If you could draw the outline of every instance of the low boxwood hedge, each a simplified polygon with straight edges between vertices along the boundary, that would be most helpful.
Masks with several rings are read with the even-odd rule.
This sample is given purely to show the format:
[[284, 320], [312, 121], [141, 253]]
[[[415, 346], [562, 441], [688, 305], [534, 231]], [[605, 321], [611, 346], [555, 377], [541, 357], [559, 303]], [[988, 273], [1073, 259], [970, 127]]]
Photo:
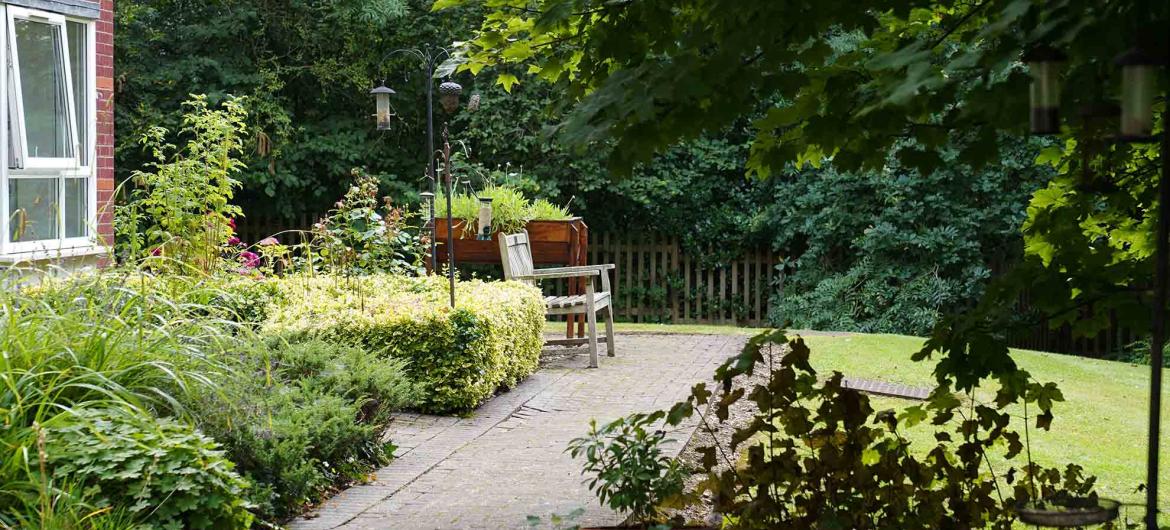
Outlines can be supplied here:
[[468, 281], [457, 284], [457, 307], [449, 308], [446, 280], [440, 277], [415, 278], [396, 276], [375, 276], [352, 278], [329, 276], [300, 276], [281, 280], [281, 291], [261, 328], [263, 333], [298, 340], [312, 338], [361, 345], [378, 353], [407, 361], [407, 373], [420, 388], [420, 410], [433, 413], [459, 413], [471, 410], [500, 389], [513, 386], [536, 370], [541, 349], [544, 308], [540, 292], [533, 287], [511, 282]]

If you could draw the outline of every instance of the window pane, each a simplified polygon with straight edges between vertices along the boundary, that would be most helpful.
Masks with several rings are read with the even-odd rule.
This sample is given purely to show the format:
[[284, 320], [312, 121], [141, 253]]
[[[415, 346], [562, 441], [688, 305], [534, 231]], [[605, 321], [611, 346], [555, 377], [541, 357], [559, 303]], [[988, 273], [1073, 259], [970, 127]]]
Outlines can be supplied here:
[[59, 180], [54, 178], [9, 178], [9, 200], [11, 241], [16, 242], [57, 239], [58, 185]]
[[16, 98], [14, 69], [10, 60], [7, 67], [8, 114], [6, 127], [8, 135], [8, 168], [23, 168], [20, 138], [15, 120], [18, 110], [16, 103]]
[[65, 209], [64, 213], [65, 237], [86, 237], [88, 233], [88, 192], [87, 179], [81, 178], [66, 178], [64, 194]]
[[[16, 108], [14, 102], [14, 98], [9, 98], [9, 108], [6, 127], [8, 138], [8, 168], [18, 168], [22, 166], [20, 162], [20, 146], [16, 133], [16, 129], [13, 121], [16, 112]], [[12, 76], [12, 69], [9, 67], [8, 78], [8, 94], [13, 94], [14, 84]]]
[[69, 55], [71, 70], [71, 76], [75, 105], [75, 128], [80, 149], [79, 156], [80, 165], [89, 166], [89, 128], [88, 124], [89, 114], [89, 86], [87, 77], [89, 68], [88, 37], [88, 28], [85, 24], [69, 21], [66, 26], [69, 44]]
[[68, 108], [66, 78], [64, 67], [61, 27], [57, 25], [18, 19], [14, 21], [16, 48], [23, 102], [28, 156], [35, 158], [68, 158], [74, 156], [68, 119]]

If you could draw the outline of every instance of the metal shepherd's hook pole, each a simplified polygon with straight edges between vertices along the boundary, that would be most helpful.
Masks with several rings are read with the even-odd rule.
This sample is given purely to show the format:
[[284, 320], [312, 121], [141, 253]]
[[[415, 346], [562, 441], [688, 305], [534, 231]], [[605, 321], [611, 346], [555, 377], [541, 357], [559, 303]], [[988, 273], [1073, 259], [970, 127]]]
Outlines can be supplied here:
[[[434, 144], [433, 109], [433, 92], [435, 61], [434, 57], [430, 55], [430, 48], [427, 46], [426, 85], [426, 116], [428, 165], [427, 171], [430, 182], [430, 191], [434, 197], [437, 186], [436, 165]], [[431, 229], [430, 255], [431, 269], [432, 273], [437, 272], [437, 237], [432, 208], [431, 215], [429, 221]]]
[[[1163, 361], [1166, 338], [1167, 302], [1170, 291], [1170, 158], [1170, 131], [1166, 130], [1170, 122], [1170, 106], [1163, 109], [1160, 153], [1161, 173], [1158, 187], [1159, 201], [1156, 233], [1155, 270], [1155, 299], [1151, 351], [1151, 378], [1148, 450], [1146, 530], [1158, 530], [1159, 451], [1160, 435]], [[1165, 100], [1170, 104], [1170, 92]]]
[[454, 245], [454, 237], [452, 207], [453, 199], [452, 179], [450, 159], [450, 145], [448, 139], [448, 132], [447, 125], [444, 121], [442, 134], [443, 142], [443, 174], [447, 204], [446, 212], [447, 222], [447, 242], [450, 307], [455, 308], [455, 268]]

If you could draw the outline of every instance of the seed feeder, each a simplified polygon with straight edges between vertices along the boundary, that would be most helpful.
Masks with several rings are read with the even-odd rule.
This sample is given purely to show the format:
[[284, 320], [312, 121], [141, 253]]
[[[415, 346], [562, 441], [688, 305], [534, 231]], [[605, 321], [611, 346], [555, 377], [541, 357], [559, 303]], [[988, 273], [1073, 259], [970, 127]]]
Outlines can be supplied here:
[[477, 240], [492, 240], [492, 203], [493, 199], [489, 197], [479, 197], [479, 206], [478, 225]]
[[1155, 93], [1155, 78], [1158, 61], [1140, 48], [1132, 48], [1115, 58], [1114, 64], [1122, 68], [1120, 136], [1121, 141], [1146, 141], [1152, 138], [1153, 120], [1153, 104]]
[[1060, 70], [1067, 57], [1061, 52], [1045, 44], [1031, 48], [1021, 59], [1028, 65], [1032, 80], [1030, 88], [1030, 128], [1032, 134], [1041, 135], [1055, 134], [1060, 132]]
[[449, 114], [453, 113], [457, 110], [462, 89], [461, 85], [452, 81], [448, 81], [442, 83], [439, 87], [440, 97], [440, 101], [445, 111]]
[[375, 96], [376, 104], [376, 118], [378, 130], [388, 130], [391, 126], [391, 121], [394, 116], [390, 102], [390, 96], [397, 93], [392, 89], [382, 84], [369, 92]]

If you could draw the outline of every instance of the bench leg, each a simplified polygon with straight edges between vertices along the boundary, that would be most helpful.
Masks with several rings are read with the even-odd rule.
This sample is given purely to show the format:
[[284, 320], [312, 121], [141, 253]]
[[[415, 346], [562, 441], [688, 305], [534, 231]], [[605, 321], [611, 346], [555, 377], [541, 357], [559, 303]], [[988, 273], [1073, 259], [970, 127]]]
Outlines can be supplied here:
[[616, 356], [615, 355], [613, 319], [613, 306], [608, 304], [604, 310], [606, 314], [605, 317], [605, 324], [607, 344], [607, 356], [612, 357]]
[[597, 324], [596, 308], [593, 297], [594, 291], [592, 281], [586, 280], [586, 317], [588, 325], [588, 329], [590, 360], [590, 368], [599, 368], [598, 357]]

